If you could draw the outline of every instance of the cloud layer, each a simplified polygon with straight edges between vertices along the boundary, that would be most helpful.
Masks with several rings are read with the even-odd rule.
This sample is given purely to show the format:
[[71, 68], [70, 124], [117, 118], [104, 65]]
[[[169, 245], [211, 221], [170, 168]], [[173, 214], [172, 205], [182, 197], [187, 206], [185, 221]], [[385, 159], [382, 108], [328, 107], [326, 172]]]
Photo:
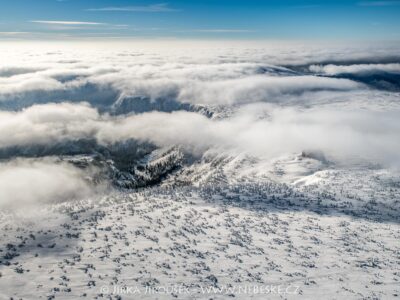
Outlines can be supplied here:
[[[22, 150], [37, 146], [77, 145], [80, 141], [91, 140], [90, 147], [97, 142], [103, 149], [132, 140], [161, 147], [179, 146], [186, 151], [201, 157], [206, 151], [231, 154], [247, 154], [268, 162], [280, 156], [304, 151], [321, 151], [332, 162], [348, 165], [360, 160], [391, 166], [400, 166], [400, 143], [398, 137], [400, 130], [400, 107], [397, 88], [393, 83], [400, 71], [399, 62], [392, 48], [380, 49], [361, 48], [356, 51], [350, 48], [254, 47], [231, 48], [167, 49], [139, 47], [127, 50], [126, 44], [123, 49], [59, 49], [54, 47], [20, 50], [2, 50], [7, 63], [0, 67], [0, 150], [11, 154], [11, 161], [0, 163], [0, 206], [19, 206], [39, 202], [50, 203], [89, 196], [93, 192], [82, 171], [53, 159], [19, 159], [17, 153], [33, 153]], [[360, 80], [362, 76], [371, 77], [373, 81]], [[379, 86], [371, 83], [378, 80]], [[377, 76], [383, 73], [391, 76]]]
[[17, 209], [25, 210], [35, 206], [39, 203], [45, 204], [52, 203], [58, 203], [73, 200], [83, 199], [92, 195], [92, 190], [88, 184], [84, 179], [84, 174], [77, 169], [69, 165], [59, 163], [55, 164], [54, 161], [46, 160], [41, 160], [37, 161], [31, 160], [22, 160], [18, 159], [5, 163], [0, 163], [0, 209], [6, 208], [9, 209]]
[[95, 8], [85, 9], [88, 11], [104, 11], [123, 12], [146, 12], [150, 13], [167, 12], [176, 12], [181, 10], [169, 7], [166, 3], [159, 3], [161, 4], [156, 4], [144, 6], [131, 6], [115, 7], [117, 6], [109, 7]]
[[370, 74], [389, 73], [400, 74], [400, 63], [392, 63], [390, 64], [365, 64], [343, 65], [333, 65], [331, 64], [322, 66], [320, 65], [311, 65], [309, 69], [313, 72], [326, 74], [330, 75], [345, 74], [362, 74], [366, 75]]
[[[83, 50], [78, 54], [73, 50], [54, 51], [49, 49], [48, 53], [31, 51], [27, 53], [6, 53], [7, 63], [0, 68], [0, 108], [17, 109], [38, 103], [71, 101], [78, 102], [87, 101], [97, 107], [109, 108], [119, 100], [125, 97], [147, 98], [152, 101], [164, 99], [199, 105], [239, 105], [245, 103], [267, 102], [284, 104], [288, 98], [309, 94], [311, 102], [316, 98], [311, 95], [321, 91], [349, 92], [349, 99], [352, 93], [369, 90], [367, 85], [349, 79], [329, 78], [329, 76], [346, 73], [363, 74], [373, 74], [385, 72], [399, 74], [399, 63], [390, 62], [394, 57], [395, 50], [363, 49], [331, 48], [325, 49], [300, 46], [295, 51], [285, 47], [279, 49], [272, 46], [266, 48], [228, 48], [192, 49], [162, 50], [154, 48], [130, 51], [122, 50], [108, 50], [100, 51], [92, 49]], [[354, 64], [349, 61], [359, 62], [364, 60], [385, 62], [386, 63]], [[340, 63], [331, 64], [334, 59]]]
[[182, 111], [170, 113], [154, 112], [122, 117], [115, 117], [100, 114], [87, 104], [78, 104], [63, 103], [55, 104], [35, 105], [20, 112], [2, 112], [0, 126], [0, 147], [4, 148], [17, 146], [46, 145], [59, 142], [93, 138], [103, 145], [134, 139], [145, 142], [149, 142], [161, 147], [179, 145], [192, 152], [198, 154], [213, 148], [229, 151], [245, 152], [260, 157], [269, 159], [282, 153], [293, 153], [311, 149], [320, 150], [340, 160], [355, 156], [386, 163], [400, 163], [400, 143], [397, 138], [400, 128], [399, 111], [385, 112], [374, 112], [359, 110], [350, 111], [327, 108], [316, 108], [309, 110], [303, 110], [292, 108], [284, 108], [274, 105], [256, 104], [244, 106], [228, 119], [210, 119], [197, 113]]
[[30, 22], [35, 23], [43, 24], [58, 25], [105, 25], [105, 23], [90, 22], [82, 21], [69, 21], [51, 20], [33, 20]]

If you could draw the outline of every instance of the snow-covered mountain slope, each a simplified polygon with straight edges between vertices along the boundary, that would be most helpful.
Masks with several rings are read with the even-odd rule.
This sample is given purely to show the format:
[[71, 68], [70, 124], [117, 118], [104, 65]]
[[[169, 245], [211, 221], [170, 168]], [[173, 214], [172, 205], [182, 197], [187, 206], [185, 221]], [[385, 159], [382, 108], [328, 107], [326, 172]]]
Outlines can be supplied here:
[[[37, 209], [29, 214], [23, 211], [2, 215], [0, 221], [2, 234], [0, 295], [17, 298], [43, 297], [60, 299], [87, 298], [169, 299], [175, 297], [179, 299], [223, 299], [233, 297], [240, 299], [288, 298], [295, 299], [301, 296], [308, 299], [327, 298], [392, 298], [399, 294], [399, 251], [400, 179], [388, 170], [373, 168], [334, 169], [329, 163], [316, 159], [305, 153], [267, 163], [245, 156], [227, 157], [209, 154], [197, 163], [181, 167], [167, 177], [159, 187], [146, 188], [138, 192], [124, 190], [78, 202], [70, 202]], [[135, 175], [145, 179], [152, 171], [176, 161], [178, 153], [172, 149], [152, 153], [140, 161], [140, 173]], [[128, 180], [117, 176], [115, 180]]]
[[[287, 298], [295, 299], [301, 296], [308, 299], [329, 298], [393, 298], [399, 294], [399, 224], [395, 220], [384, 222], [369, 219], [369, 215], [360, 215], [356, 218], [333, 210], [318, 212], [280, 202], [277, 195], [273, 201], [252, 201], [245, 190], [237, 194], [200, 192], [192, 189], [169, 188], [111, 195], [101, 201], [61, 205], [38, 219], [34, 216], [3, 216], [1, 220], [2, 238], [1, 296], [6, 297], [23, 298], [38, 297], [62, 299], [85, 298], [173, 299], [224, 299], [232, 297], [243, 299]], [[120, 292], [125, 287], [135, 289], [127, 294]], [[247, 287], [254, 292], [233, 290]], [[184, 291], [177, 291], [177, 287], [183, 285]], [[266, 287], [272, 289], [268, 294]]]

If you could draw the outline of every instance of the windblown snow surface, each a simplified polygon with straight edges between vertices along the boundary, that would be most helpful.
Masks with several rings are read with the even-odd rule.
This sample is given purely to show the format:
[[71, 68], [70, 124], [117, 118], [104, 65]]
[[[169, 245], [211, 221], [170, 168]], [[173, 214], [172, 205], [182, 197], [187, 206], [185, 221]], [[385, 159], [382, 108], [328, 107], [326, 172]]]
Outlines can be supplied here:
[[364, 45], [248, 44], [172, 44], [168, 48], [129, 42], [124, 45], [32, 44], [1, 44], [0, 60], [0, 299], [9, 299], [371, 299], [390, 299], [400, 296], [400, 58], [398, 45]]

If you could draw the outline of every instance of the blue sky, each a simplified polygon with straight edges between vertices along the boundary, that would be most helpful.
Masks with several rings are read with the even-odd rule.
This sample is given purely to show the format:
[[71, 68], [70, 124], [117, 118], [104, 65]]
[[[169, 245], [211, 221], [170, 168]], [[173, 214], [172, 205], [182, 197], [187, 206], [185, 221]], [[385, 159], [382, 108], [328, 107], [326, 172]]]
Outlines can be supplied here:
[[344, 0], [307, 1], [301, 0], [205, 0], [201, 1], [187, 0], [172, 0], [168, 2], [141, 0], [13, 0], [0, 0], [0, 39], [8, 38], [29, 38], [38, 39], [79, 37], [84, 38], [94, 37], [105, 38], [131, 37], [136, 38], [174, 38], [191, 39], [195, 38], [208, 39], [229, 39], [338, 40], [400, 40], [400, 1]]

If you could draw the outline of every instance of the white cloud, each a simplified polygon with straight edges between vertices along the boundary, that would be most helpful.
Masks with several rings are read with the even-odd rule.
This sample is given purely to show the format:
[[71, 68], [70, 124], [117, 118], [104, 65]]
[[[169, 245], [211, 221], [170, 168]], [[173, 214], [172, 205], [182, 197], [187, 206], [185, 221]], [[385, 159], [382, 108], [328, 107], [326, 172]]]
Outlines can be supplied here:
[[36, 90], [45, 91], [49, 91], [60, 90], [64, 88], [64, 85], [57, 80], [53, 78], [48, 77], [39, 75], [21, 74], [6, 78], [0, 78], [0, 86], [2, 89], [0, 95], [3, 94], [8, 95], [18, 93], [23, 93], [31, 91], [38, 91]]
[[13, 36], [20, 35], [29, 34], [30, 32], [14, 31], [3, 32], [5, 31], [1, 32], [0, 33], [0, 37], [1, 35], [6, 36]]
[[19, 159], [4, 163], [0, 163], [0, 208], [23, 210], [27, 210], [40, 204], [51, 203], [58, 203], [71, 200], [85, 199], [93, 193], [91, 188], [84, 178], [84, 174], [78, 169], [63, 163], [56, 163], [50, 160], [40, 160]]
[[29, 22], [42, 24], [61, 25], [106, 25], [106, 23], [91, 22], [77, 21], [65, 21], [47, 20], [33, 20]]
[[85, 9], [88, 11], [112, 11], [119, 12], [117, 11], [124, 12], [176, 12], [181, 10], [169, 7], [168, 4], [164, 3], [159, 3], [161, 4], [156, 4], [144, 6], [135, 6], [115, 7], [111, 7], [95, 8]]
[[24, 67], [10, 66], [11, 67], [6, 66], [2, 66], [1, 68], [0, 66], [0, 77], [10, 77], [16, 75], [24, 74], [29, 73], [34, 73], [38, 71], [45, 70], [45, 68], [35, 67], [27, 67], [29, 66]]
[[44, 144], [54, 142], [66, 140], [72, 140], [81, 138], [90, 137], [97, 129], [97, 125], [93, 123], [99, 121], [99, 116], [96, 110], [84, 104], [76, 104], [76, 105], [65, 103], [57, 104], [35, 105], [20, 112], [8, 112], [0, 111], [0, 137], [1, 135], [0, 147], [8, 147], [18, 145]]
[[[234, 151], [243, 152], [268, 159], [278, 156], [284, 153], [298, 153], [306, 149], [313, 149], [322, 151], [340, 161], [345, 161], [350, 157], [360, 157], [384, 163], [400, 163], [400, 142], [396, 137], [400, 127], [398, 119], [399, 112], [386, 113], [355, 111], [354, 112], [329, 109], [315, 109], [308, 111], [257, 104], [252, 111], [242, 111], [230, 119], [212, 120], [194, 113], [182, 112], [176, 112], [171, 114], [155, 112], [125, 118], [101, 127], [97, 134], [99, 140], [105, 142], [113, 142], [130, 138], [153, 142], [159, 146], [168, 146], [176, 144], [183, 145], [187, 150], [199, 153], [211, 148], [219, 148], [225, 151]], [[268, 114], [268, 118], [260, 118], [261, 112]]]
[[237, 79], [221, 81], [216, 81], [211, 83], [193, 82], [187, 82], [182, 88], [179, 94], [179, 99], [193, 103], [220, 104], [224, 105], [246, 103], [266, 101], [264, 102], [278, 102], [282, 100], [283, 95], [300, 94], [306, 91], [321, 90], [353, 90], [361, 87], [361, 85], [349, 80], [343, 79], [337, 79], [309, 76], [285, 76], [279, 77], [253, 76], [241, 79]]
[[197, 32], [214, 33], [239, 33], [254, 32], [254, 30], [240, 29], [197, 29], [196, 30], [192, 30], [193, 32]]
[[99, 115], [96, 110], [85, 104], [62, 104], [35, 105], [21, 112], [11, 113], [2, 112], [0, 116], [0, 147], [37, 144], [47, 145], [61, 141], [95, 137], [102, 144], [113, 143], [133, 139], [154, 143], [158, 146], [167, 146], [180, 145], [187, 150], [198, 154], [210, 149], [216, 149], [249, 153], [259, 157], [270, 158], [283, 153], [293, 153], [308, 149], [320, 150], [339, 160], [354, 156], [370, 159], [384, 163], [400, 163], [400, 141], [396, 138], [400, 129], [399, 111], [385, 112], [373, 112], [358, 110], [352, 111], [328, 108], [314, 108], [309, 110], [290, 108], [281, 108], [274, 105], [258, 104], [246, 105], [229, 119], [213, 120], [199, 114], [184, 111], [171, 113], [153, 112], [130, 116], [113, 117], [106, 115]]
[[311, 65], [309, 69], [313, 72], [327, 74], [327, 75], [348, 74], [368, 74], [385, 72], [390, 73], [400, 73], [400, 63], [392, 63], [390, 64], [364, 64], [342, 65], [335, 65], [331, 64], [323, 66], [319, 65]]

